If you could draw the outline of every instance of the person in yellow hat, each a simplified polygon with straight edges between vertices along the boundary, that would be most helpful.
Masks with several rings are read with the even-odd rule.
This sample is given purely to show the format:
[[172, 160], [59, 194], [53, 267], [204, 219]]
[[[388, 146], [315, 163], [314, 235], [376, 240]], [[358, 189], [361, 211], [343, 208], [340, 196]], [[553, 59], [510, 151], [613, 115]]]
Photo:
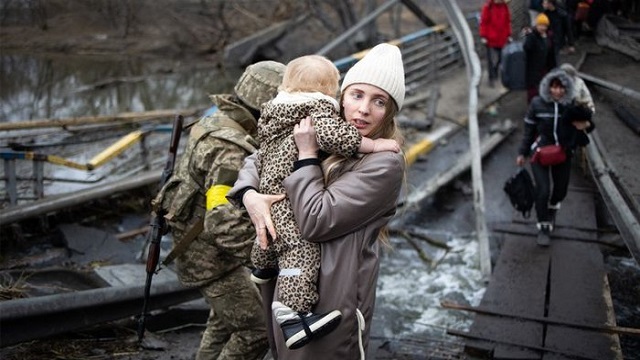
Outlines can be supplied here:
[[536, 17], [535, 26], [541, 25], [542, 26], [546, 26], [546, 28], [547, 30], [550, 24], [550, 23], [549, 19], [547, 15], [543, 13], [541, 13]]
[[540, 13], [536, 18], [533, 31], [526, 35], [523, 46], [526, 60], [526, 69], [525, 76], [527, 91], [527, 103], [529, 104], [533, 98], [538, 94], [538, 86], [543, 77], [552, 69], [556, 66], [556, 58], [552, 41], [548, 35], [548, 30], [550, 23], [549, 19], [544, 13]]

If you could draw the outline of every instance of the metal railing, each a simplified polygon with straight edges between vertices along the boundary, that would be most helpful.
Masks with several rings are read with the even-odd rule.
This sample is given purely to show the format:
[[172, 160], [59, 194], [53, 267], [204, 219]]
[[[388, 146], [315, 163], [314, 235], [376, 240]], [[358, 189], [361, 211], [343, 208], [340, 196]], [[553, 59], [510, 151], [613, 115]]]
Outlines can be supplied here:
[[[5, 201], [11, 206], [17, 205], [19, 200], [33, 200], [45, 198], [44, 184], [48, 181], [53, 182], [70, 182], [90, 184], [103, 180], [107, 175], [100, 176], [85, 180], [45, 176], [45, 164], [90, 172], [103, 166], [135, 145], [139, 144], [140, 168], [145, 169], [150, 169], [149, 151], [146, 139], [149, 134], [160, 132], [170, 132], [172, 128], [165, 126], [156, 126], [148, 130], [136, 130], [127, 134], [97, 154], [86, 162], [81, 162], [57, 155], [32, 151], [0, 150], [0, 158], [3, 162], [4, 175], [0, 180], [5, 181]], [[18, 175], [20, 173], [25, 173], [27, 169], [23, 167], [18, 169], [18, 161], [32, 161], [32, 176]], [[31, 183], [32, 186], [24, 186], [20, 183]]]

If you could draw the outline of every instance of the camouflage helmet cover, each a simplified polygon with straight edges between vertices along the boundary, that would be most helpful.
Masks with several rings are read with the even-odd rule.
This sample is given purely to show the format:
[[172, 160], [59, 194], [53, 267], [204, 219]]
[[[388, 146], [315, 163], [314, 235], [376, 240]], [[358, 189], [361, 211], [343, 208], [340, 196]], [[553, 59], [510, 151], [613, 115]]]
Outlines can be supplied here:
[[261, 61], [248, 66], [238, 81], [234, 88], [235, 94], [247, 105], [259, 111], [262, 104], [274, 98], [282, 81], [283, 73], [284, 75], [285, 65], [274, 61]]

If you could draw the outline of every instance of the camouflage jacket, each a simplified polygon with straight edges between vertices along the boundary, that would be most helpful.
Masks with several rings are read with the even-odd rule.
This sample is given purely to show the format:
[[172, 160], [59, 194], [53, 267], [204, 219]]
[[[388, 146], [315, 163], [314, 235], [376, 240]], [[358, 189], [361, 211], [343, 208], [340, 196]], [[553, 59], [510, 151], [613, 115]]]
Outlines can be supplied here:
[[153, 203], [156, 208], [160, 206], [167, 211], [166, 219], [171, 228], [174, 245], [180, 242], [184, 235], [193, 224], [204, 218], [204, 229], [177, 259], [177, 268], [180, 281], [187, 286], [202, 286], [221, 277], [240, 266], [250, 264], [250, 251], [255, 238], [255, 231], [246, 211], [235, 207], [226, 200], [225, 195], [234, 183], [245, 158], [258, 147], [254, 139], [257, 121], [249, 111], [231, 100], [230, 95], [215, 95], [211, 97], [219, 109], [213, 114], [203, 117], [192, 129], [184, 152], [178, 162], [172, 177], [160, 191]]

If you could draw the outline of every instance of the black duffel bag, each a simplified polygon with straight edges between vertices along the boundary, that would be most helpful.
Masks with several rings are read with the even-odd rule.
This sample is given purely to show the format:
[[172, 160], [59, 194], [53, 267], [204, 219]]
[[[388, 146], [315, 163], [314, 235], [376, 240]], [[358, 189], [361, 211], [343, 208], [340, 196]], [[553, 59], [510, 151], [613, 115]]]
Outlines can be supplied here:
[[532, 179], [528, 171], [524, 167], [520, 167], [518, 171], [505, 182], [503, 189], [508, 196], [513, 207], [518, 211], [522, 213], [523, 217], [528, 218], [535, 201], [535, 191]]

